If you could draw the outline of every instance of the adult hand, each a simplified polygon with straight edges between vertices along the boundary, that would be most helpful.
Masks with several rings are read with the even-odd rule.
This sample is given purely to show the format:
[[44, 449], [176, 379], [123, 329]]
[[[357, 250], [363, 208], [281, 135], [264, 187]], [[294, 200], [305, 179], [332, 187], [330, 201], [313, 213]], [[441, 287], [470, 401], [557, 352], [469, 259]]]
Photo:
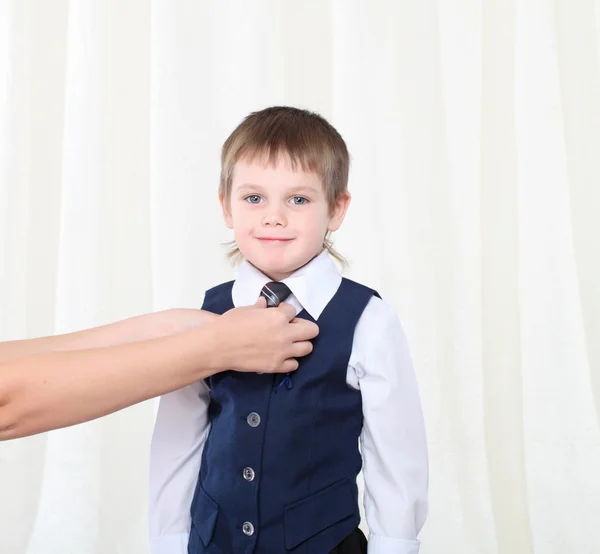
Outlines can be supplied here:
[[278, 308], [266, 308], [265, 298], [260, 298], [254, 306], [231, 309], [211, 324], [215, 331], [216, 340], [220, 341], [225, 365], [233, 370], [269, 373], [287, 372], [294, 371], [298, 366], [297, 358], [308, 354], [313, 350], [310, 340], [318, 336], [318, 327], [315, 323], [296, 318], [295, 307], [283, 302]]

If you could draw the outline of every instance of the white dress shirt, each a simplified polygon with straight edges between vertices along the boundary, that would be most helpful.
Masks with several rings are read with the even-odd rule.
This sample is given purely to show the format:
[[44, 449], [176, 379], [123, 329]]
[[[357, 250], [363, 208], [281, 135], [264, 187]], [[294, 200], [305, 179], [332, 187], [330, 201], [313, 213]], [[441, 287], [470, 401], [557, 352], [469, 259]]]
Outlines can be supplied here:
[[[365, 513], [370, 532], [368, 554], [417, 554], [419, 549], [417, 536], [427, 516], [428, 464], [425, 431], [416, 381], [404, 333], [394, 309], [377, 297], [372, 297], [356, 326], [347, 373], [347, 382], [350, 387], [361, 391], [364, 421], [360, 441], [363, 464]], [[191, 521], [190, 507], [199, 472], [203, 447], [210, 428], [207, 415], [210, 392], [204, 382], [199, 382], [161, 397], [151, 446], [149, 516], [151, 549], [153, 554], [186, 554]], [[342, 278], [327, 253], [323, 252], [308, 264], [283, 281], [293, 293], [286, 301], [296, 308], [297, 313], [304, 308], [316, 321], [340, 286]], [[263, 286], [271, 280], [247, 262], [240, 266], [232, 291], [232, 299], [235, 307], [254, 304]]]

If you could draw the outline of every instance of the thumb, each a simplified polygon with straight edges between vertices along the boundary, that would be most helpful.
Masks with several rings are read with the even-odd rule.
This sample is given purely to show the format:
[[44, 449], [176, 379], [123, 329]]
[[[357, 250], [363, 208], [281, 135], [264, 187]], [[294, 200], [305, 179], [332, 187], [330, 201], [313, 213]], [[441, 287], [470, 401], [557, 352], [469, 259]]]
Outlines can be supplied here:
[[254, 306], [257, 307], [261, 308], [265, 308], [267, 307], [267, 303], [265, 298], [262, 296], [260, 296]]

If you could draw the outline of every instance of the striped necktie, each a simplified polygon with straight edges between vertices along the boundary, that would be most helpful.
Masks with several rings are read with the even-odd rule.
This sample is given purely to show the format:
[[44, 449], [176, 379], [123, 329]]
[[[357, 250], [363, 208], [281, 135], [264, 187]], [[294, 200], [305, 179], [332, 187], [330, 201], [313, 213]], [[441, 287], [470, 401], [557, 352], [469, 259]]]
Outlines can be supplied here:
[[260, 295], [266, 299], [267, 303], [267, 307], [277, 307], [280, 303], [285, 301], [291, 294], [290, 289], [284, 283], [278, 282], [269, 282], [262, 288]]
[[[284, 283], [278, 282], [269, 282], [262, 288], [260, 295], [266, 299], [268, 308], [280, 306], [279, 305], [283, 302], [291, 295], [291, 291]], [[291, 375], [288, 373], [278, 379], [278, 375], [274, 375], [274, 382], [275, 392], [278, 392], [284, 385], [289, 390], [293, 385]]]

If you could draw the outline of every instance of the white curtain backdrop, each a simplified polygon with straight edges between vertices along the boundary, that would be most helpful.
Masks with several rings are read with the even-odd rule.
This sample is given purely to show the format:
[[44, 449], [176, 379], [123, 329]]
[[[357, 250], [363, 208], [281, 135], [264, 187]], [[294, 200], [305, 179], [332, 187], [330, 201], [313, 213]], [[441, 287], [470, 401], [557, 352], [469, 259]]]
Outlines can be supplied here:
[[[343, 134], [353, 157], [350, 186], [354, 202], [335, 244], [351, 261], [349, 276], [373, 286], [398, 309], [407, 333], [421, 389], [431, 457], [431, 513], [422, 536], [422, 554], [599, 554], [600, 545], [600, 0], [319, 0], [288, 2], [273, 0], [0, 0], [0, 341], [65, 332], [167, 307], [199, 307], [205, 288], [232, 276], [221, 243], [229, 239], [217, 202], [220, 145], [246, 113], [274, 104], [290, 104], [322, 112]], [[0, 445], [0, 553], [5, 554], [146, 554], [146, 479], [155, 400], [89, 424]]]

